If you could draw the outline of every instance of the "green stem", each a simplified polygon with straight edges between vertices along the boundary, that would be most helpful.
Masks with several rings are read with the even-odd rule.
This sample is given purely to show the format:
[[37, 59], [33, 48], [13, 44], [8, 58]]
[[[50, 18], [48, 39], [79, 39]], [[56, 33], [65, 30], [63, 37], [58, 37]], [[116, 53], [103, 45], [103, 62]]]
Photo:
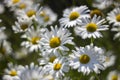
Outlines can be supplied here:
[[93, 36], [92, 38], [91, 36], [91, 44], [93, 44], [94, 40]]
[[97, 79], [98, 80], [100, 80], [98, 75], [94, 72], [94, 74]]
[[31, 20], [33, 21], [33, 25], [35, 30], [37, 29], [37, 22], [35, 20]]

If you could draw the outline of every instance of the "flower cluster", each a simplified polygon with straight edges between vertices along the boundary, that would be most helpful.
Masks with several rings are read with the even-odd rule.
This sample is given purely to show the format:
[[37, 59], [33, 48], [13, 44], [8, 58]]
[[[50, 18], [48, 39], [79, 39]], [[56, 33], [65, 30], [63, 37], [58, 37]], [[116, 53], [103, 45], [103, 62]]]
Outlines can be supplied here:
[[[97, 40], [104, 37], [106, 35], [101, 32], [101, 31], [108, 32], [116, 31], [119, 32], [115, 34], [114, 39], [119, 38], [120, 40], [120, 2], [116, 0], [117, 1], [111, 0], [100, 0], [102, 1], [97, 0], [93, 0], [91, 3], [91, 7], [94, 9], [90, 9], [87, 5], [74, 6], [67, 8], [63, 11], [63, 15], [59, 18], [57, 14], [48, 6], [46, 5], [42, 5], [43, 0], [40, 0], [38, 3], [37, 0], [3, 0], [4, 4], [13, 14], [16, 19], [12, 25], [11, 26], [12, 32], [13, 30], [13, 35], [17, 36], [18, 42], [19, 40], [18, 45], [14, 46], [15, 44], [14, 42], [10, 43], [9, 38], [10, 36], [4, 31], [8, 29], [8, 27], [0, 27], [0, 61], [8, 59], [8, 68], [4, 69], [4, 74], [2, 75], [2, 79], [5, 80], [80, 80], [82, 79], [81, 77], [77, 77], [76, 74], [78, 74], [82, 76], [82, 77], [86, 76], [90, 76], [89, 79], [96, 80], [96, 79], [100, 80], [98, 74], [100, 74], [105, 70], [112, 66], [114, 66], [116, 58], [117, 58], [113, 53], [115, 52], [109, 51], [108, 51], [104, 48], [96, 45], [95, 40]], [[108, 80], [118, 80], [120, 79], [119, 75], [120, 73], [116, 71], [109, 73], [108, 77], [105, 78]], [[25, 64], [25, 65], [18, 63], [19, 64], [14, 64], [20, 60], [22, 60], [24, 64], [24, 62], [25, 57], [29, 60], [30, 59], [35, 58], [35, 61], [29, 62], [30, 63], [29, 65]], [[84, 40], [90, 40], [87, 45], [82, 46], [75, 42], [77, 40], [80, 44], [79, 39], [84, 42]], [[105, 13], [107, 12], [102, 12], [102, 11], [107, 9], [114, 4], [114, 9], [109, 12], [108, 11], [106, 15]], [[3, 22], [4, 24], [4, 20], [0, 20], [1, 24]], [[32, 56], [32, 55], [36, 55], [37, 56]], [[27, 58], [30, 56], [31, 58]], [[83, 78], [85, 80], [87, 78]]]

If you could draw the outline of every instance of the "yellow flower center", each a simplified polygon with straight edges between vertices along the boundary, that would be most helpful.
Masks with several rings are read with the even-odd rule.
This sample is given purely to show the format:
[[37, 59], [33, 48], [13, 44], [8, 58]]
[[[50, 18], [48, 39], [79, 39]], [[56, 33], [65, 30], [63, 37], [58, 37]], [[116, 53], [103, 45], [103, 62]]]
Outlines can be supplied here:
[[85, 64], [86, 64], [90, 61], [90, 57], [87, 55], [86, 54], [82, 54], [79, 59], [80, 63]]
[[77, 12], [71, 12], [69, 16], [69, 18], [71, 21], [76, 19], [81, 15]]
[[6, 49], [2, 47], [1, 49], [0, 47], [0, 52], [4, 55], [6, 51]]
[[30, 11], [26, 11], [28, 12], [26, 13], [28, 17], [31, 17], [36, 14], [36, 11], [32, 10], [28, 10]]
[[19, 6], [20, 9], [25, 9], [26, 8], [26, 4], [25, 3], [21, 3]]
[[111, 80], [118, 80], [118, 76], [117, 75], [113, 75]]
[[21, 1], [19, 0], [12, 0], [12, 3], [15, 4]]
[[120, 21], [120, 15], [119, 13], [116, 17], [116, 19], [119, 23]]
[[92, 18], [94, 15], [101, 16], [102, 16], [102, 12], [100, 10], [96, 9], [95, 10], [91, 10], [90, 14]]
[[89, 25], [88, 23], [86, 27], [88, 32], [95, 32], [97, 29], [97, 25], [94, 23], [89, 23]]
[[24, 30], [28, 28], [28, 25], [27, 24], [23, 24], [20, 26], [22, 30]]
[[53, 64], [53, 62], [56, 58], [56, 56], [52, 56], [51, 58], [50, 56], [49, 62], [52, 62]]
[[108, 57], [106, 57], [105, 61], [108, 62], [110, 61], [110, 58]]
[[40, 37], [34, 37], [31, 39], [31, 43], [34, 44], [38, 44], [38, 42], [40, 39]]
[[11, 76], [16, 76], [17, 74], [18, 73], [14, 70], [13, 69], [10, 73]]
[[40, 17], [41, 16], [43, 17], [47, 15], [46, 14], [44, 11], [41, 11], [40, 13]]
[[50, 17], [46, 15], [44, 18], [44, 21], [47, 22], [50, 20]]
[[54, 70], [60, 70], [60, 69], [62, 65], [63, 64], [58, 63], [57, 62], [54, 66]]
[[55, 48], [59, 46], [60, 46], [61, 42], [59, 37], [54, 37], [52, 38], [51, 38], [49, 43], [51, 48]]

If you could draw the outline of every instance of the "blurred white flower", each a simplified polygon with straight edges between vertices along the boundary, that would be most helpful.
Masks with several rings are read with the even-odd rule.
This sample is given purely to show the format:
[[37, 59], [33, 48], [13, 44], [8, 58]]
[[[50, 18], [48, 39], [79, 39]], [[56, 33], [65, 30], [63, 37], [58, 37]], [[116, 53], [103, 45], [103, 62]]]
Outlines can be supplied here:
[[120, 80], [120, 73], [115, 70], [110, 72], [109, 73], [107, 77], [107, 80]]
[[7, 56], [12, 54], [12, 52], [11, 43], [10, 43], [7, 41], [6, 40], [2, 40], [1, 42], [0, 40], [0, 59], [1, 59], [5, 58], [2, 56]]
[[23, 17], [17, 17], [18, 21], [15, 22], [15, 25], [12, 26], [12, 30], [13, 29], [15, 33], [24, 32], [26, 32], [32, 24], [32, 20], [25, 16]]
[[54, 22], [55, 22], [57, 18], [57, 14], [56, 14], [47, 6], [43, 6], [43, 7], [40, 13], [37, 13], [36, 16], [39, 24], [42, 25], [47, 26], [45, 25], [50, 25]]
[[111, 53], [113, 52], [109, 51], [103, 55], [105, 55], [105, 62], [103, 64], [106, 68], [114, 65], [115, 64], [116, 56]]
[[117, 37], [120, 41], [120, 26], [118, 27], [112, 27], [111, 31], [113, 31], [118, 32], [114, 35], [114, 39], [117, 39]]
[[47, 80], [49, 79], [45, 79], [44, 76], [45, 73], [43, 72], [45, 71], [44, 68], [34, 64], [35, 63], [31, 63], [29, 67], [27, 64], [24, 68], [26, 68], [21, 72], [20, 79], [21, 80]]
[[8, 67], [9, 68], [5, 69], [5, 74], [3, 76], [3, 80], [20, 80], [19, 76], [24, 68], [23, 66], [19, 65], [14, 65], [14, 64], [10, 62], [9, 64], [8, 62]]

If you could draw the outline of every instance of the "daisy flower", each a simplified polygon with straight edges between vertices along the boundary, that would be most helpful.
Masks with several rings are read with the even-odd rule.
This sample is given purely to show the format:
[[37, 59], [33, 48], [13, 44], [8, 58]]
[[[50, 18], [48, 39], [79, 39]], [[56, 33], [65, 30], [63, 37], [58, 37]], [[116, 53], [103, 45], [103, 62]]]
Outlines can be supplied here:
[[114, 26], [120, 26], [120, 8], [114, 8], [110, 13], [108, 13], [107, 19], [111, 25], [112, 23], [113, 25]]
[[4, 7], [3, 3], [0, 3], [0, 14], [4, 13], [5, 9], [5, 5]]
[[79, 6], [81, 7], [76, 7], [68, 9], [65, 9], [63, 13], [63, 19], [62, 17], [59, 21], [61, 25], [62, 26], [67, 27], [69, 27], [67, 28], [72, 27], [80, 24], [78, 23], [81, 22], [81, 18], [89, 17], [89, 12], [91, 11], [87, 8], [89, 7], [83, 6]]
[[49, 63], [49, 62], [53, 63], [51, 62], [55, 62], [54, 61], [57, 57], [57, 56], [53, 54], [49, 54], [48, 52], [44, 51], [45, 52], [41, 52], [43, 53], [39, 55], [42, 56], [42, 57], [38, 59], [39, 64], [41, 65], [45, 65]]
[[92, 38], [97, 38], [102, 37], [101, 33], [98, 31], [103, 31], [108, 29], [108, 25], [104, 25], [105, 21], [106, 23], [105, 19], [101, 19], [101, 18], [99, 15], [97, 18], [96, 14], [93, 18], [83, 18], [81, 24], [81, 26], [79, 26], [75, 27], [75, 33], [80, 36], [84, 39], [94, 37]]
[[8, 39], [7, 38], [7, 36], [4, 31], [6, 28], [4, 27], [0, 27], [0, 41]]
[[107, 77], [107, 80], [120, 80], [120, 73], [115, 70], [110, 72], [109, 73]]
[[23, 32], [27, 31], [32, 24], [32, 20], [31, 20], [27, 17], [17, 17], [18, 21], [14, 23], [16, 24], [12, 26], [12, 30], [13, 29], [15, 33]]
[[3, 76], [3, 80], [20, 80], [19, 76], [21, 73], [21, 71], [25, 68], [23, 66], [19, 65], [20, 66], [16, 65], [13, 65], [13, 63], [8, 63], [8, 67], [9, 68], [5, 69], [5, 74]]
[[4, 4], [5, 3], [7, 7], [10, 7], [18, 5], [21, 1], [22, 0], [4, 0]]
[[109, 51], [106, 53], [105, 54], [105, 62], [103, 64], [106, 68], [114, 65], [115, 64], [116, 56], [111, 54], [113, 53]]
[[21, 48], [16, 51], [15, 52], [14, 57], [17, 59], [21, 59], [27, 56], [30, 52], [28, 51], [29, 50], [24, 47], [23, 47]]
[[15, 7], [19, 10], [27, 9], [25, 8], [29, 7], [33, 5], [33, 1], [31, 0], [24, 0], [20, 2], [19, 5], [18, 5]]
[[99, 49], [99, 48], [95, 46], [95, 47], [91, 45], [88, 45], [88, 46], [77, 48], [75, 49], [77, 50], [73, 50], [73, 54], [70, 55], [70, 64], [69, 65], [74, 69], [78, 69], [78, 72], [83, 72], [83, 74], [89, 74], [91, 72], [100, 73], [99, 69], [100, 70], [104, 70], [104, 68], [103, 63], [105, 59], [104, 60], [104, 55], [103, 55], [100, 53], [98, 53], [102, 51], [98, 51], [102, 49]]
[[24, 68], [26, 68], [21, 72], [20, 79], [23, 80], [47, 80], [49, 79], [44, 79], [44, 73], [45, 75], [44, 70], [44, 68], [34, 64], [35, 63], [31, 63], [29, 67], [27, 64]]
[[4, 40], [2, 41], [0, 41], [0, 60], [1, 58], [2, 60], [3, 56], [7, 56], [11, 54], [12, 50], [11, 45], [8, 41]]
[[58, 79], [64, 76], [65, 76], [65, 72], [68, 72], [69, 70], [69, 65], [67, 64], [69, 64], [67, 60], [68, 59], [63, 57], [61, 58], [56, 58], [53, 63], [47, 63], [49, 64], [45, 66], [46, 70], [49, 74], [53, 76], [53, 78], [57, 78]]
[[93, 17], [95, 16], [93, 15], [101, 16], [102, 18], [103, 14], [102, 11], [98, 9], [94, 9], [90, 11], [90, 16]]
[[43, 44], [44, 47], [47, 52], [52, 53], [56, 55], [58, 55], [58, 51], [69, 51], [69, 49], [64, 45], [67, 44], [74, 44], [72, 41], [73, 37], [70, 37], [71, 33], [66, 29], [61, 27], [59, 29], [57, 26], [57, 24], [54, 29], [52, 25], [51, 27], [51, 31], [48, 31], [48, 29], [44, 35], [42, 40]]
[[120, 41], [120, 27], [114, 27], [110, 30], [113, 31], [118, 32], [114, 35], [114, 39], [118, 38]]
[[40, 14], [41, 8], [38, 7], [41, 5], [37, 4], [33, 4], [35, 5], [30, 6], [25, 9], [18, 12], [17, 15], [17, 16], [21, 16], [19, 17], [24, 16], [22, 17], [27, 16], [29, 19], [34, 20], [36, 21], [37, 20], [36, 16], [39, 12]]
[[32, 25], [25, 34], [20, 37], [28, 40], [22, 42], [21, 45], [24, 46], [29, 49], [30, 52], [35, 51], [37, 51], [41, 49], [41, 42], [42, 44], [41, 39], [43, 35], [42, 28], [41, 30], [40, 26], [37, 26], [36, 30]]
[[107, 8], [111, 5], [113, 4], [113, 0], [93, 0], [93, 2], [92, 6], [102, 10]]
[[57, 13], [56, 15], [48, 6], [44, 6], [41, 11], [41, 12], [36, 14], [37, 18], [39, 24], [41, 24], [45, 26], [47, 25], [51, 25], [52, 23], [56, 21], [57, 17]]

